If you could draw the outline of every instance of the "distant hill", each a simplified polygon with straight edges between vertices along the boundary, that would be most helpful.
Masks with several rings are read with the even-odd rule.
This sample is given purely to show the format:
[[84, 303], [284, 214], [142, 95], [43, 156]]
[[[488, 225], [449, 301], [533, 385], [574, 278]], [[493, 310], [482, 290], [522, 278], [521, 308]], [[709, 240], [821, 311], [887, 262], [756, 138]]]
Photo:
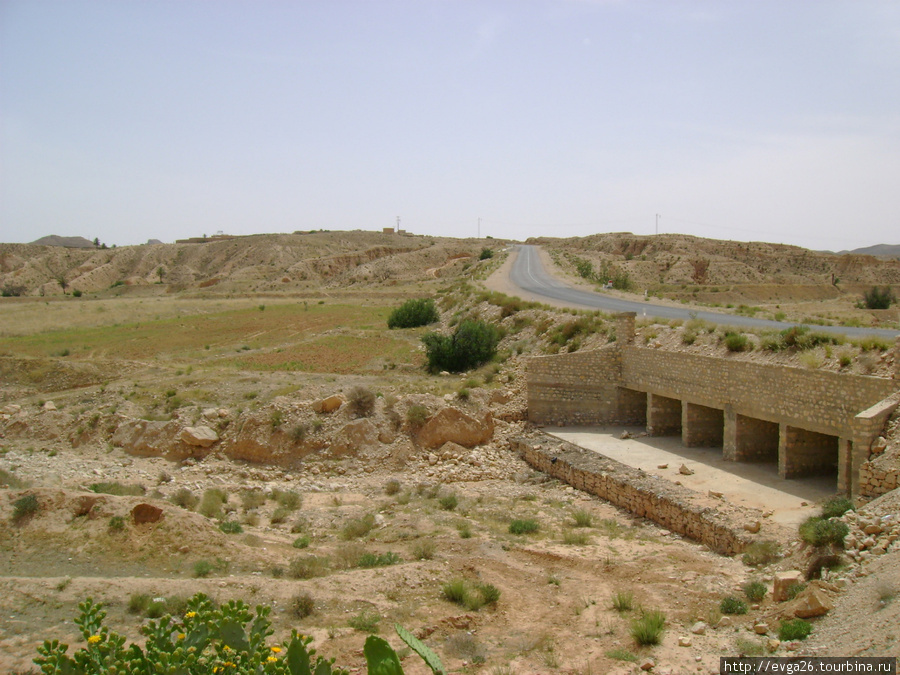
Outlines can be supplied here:
[[79, 236], [67, 237], [56, 235], [48, 235], [32, 242], [33, 245], [53, 246], [57, 246], [69, 248], [95, 248], [94, 243], [89, 240]]
[[841, 254], [845, 253], [869, 255], [885, 257], [900, 258], [900, 245], [879, 244], [873, 246], [855, 249], [851, 251], [842, 251]]

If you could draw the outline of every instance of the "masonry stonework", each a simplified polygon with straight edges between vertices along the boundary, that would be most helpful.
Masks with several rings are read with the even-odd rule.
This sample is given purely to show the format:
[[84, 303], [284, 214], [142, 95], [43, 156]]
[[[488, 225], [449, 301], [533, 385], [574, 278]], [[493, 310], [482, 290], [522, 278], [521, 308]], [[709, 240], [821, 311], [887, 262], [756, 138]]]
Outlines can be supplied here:
[[518, 438], [511, 439], [511, 447], [533, 467], [583, 491], [596, 495], [639, 516], [647, 518], [670, 530], [705, 544], [711, 549], [724, 555], [733, 555], [740, 552], [757, 537], [763, 537], [767, 532], [751, 535], [740, 526], [741, 521], [758, 521], [763, 517], [760, 511], [723, 503], [714, 509], [704, 503], [699, 494], [687, 488], [656, 477], [556, 438], [544, 436], [538, 440]]
[[[621, 340], [597, 350], [532, 358], [528, 367], [528, 419], [542, 425], [581, 425], [644, 424], [652, 435], [682, 434], [685, 445], [721, 445], [726, 459], [737, 461], [778, 461], [780, 475], [787, 477], [837, 469], [838, 489], [857, 495], [883, 489], [897, 479], [870, 467], [861, 474], [863, 465], [869, 462], [871, 442], [880, 434], [886, 419], [884, 403], [900, 389], [898, 380], [808, 370], [642, 348]], [[626, 335], [633, 317], [618, 316], [616, 329]], [[646, 405], [644, 415], [638, 411], [642, 401]]]

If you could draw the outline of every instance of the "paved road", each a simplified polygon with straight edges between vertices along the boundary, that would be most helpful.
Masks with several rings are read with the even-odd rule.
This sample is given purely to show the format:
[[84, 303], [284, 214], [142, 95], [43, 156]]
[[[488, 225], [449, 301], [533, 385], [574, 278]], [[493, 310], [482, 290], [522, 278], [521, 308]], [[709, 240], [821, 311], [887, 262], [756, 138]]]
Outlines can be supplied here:
[[[580, 307], [588, 307], [610, 312], [635, 312], [640, 316], [667, 319], [701, 319], [714, 323], [750, 328], [768, 328], [780, 330], [797, 324], [755, 318], [746, 316], [660, 305], [648, 302], [625, 300], [600, 293], [573, 288], [548, 273], [539, 257], [537, 247], [530, 245], [519, 245], [510, 273], [510, 281], [519, 288], [532, 294]], [[898, 330], [833, 326], [813, 326], [814, 329], [851, 336], [876, 335], [893, 339], [900, 334]]]

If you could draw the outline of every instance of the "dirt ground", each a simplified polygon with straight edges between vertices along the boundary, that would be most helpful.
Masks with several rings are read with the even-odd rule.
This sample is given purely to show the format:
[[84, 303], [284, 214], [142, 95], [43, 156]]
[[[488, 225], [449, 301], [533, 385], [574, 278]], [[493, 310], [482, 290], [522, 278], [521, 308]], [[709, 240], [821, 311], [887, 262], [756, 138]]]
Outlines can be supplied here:
[[[297, 628], [312, 636], [321, 652], [360, 673], [365, 631], [376, 630], [398, 648], [394, 622], [414, 631], [439, 653], [451, 672], [488, 674], [633, 673], [643, 665], [655, 673], [717, 673], [719, 655], [777, 653], [851, 654], [864, 626], [867, 654], [897, 653], [897, 552], [845, 565], [835, 576], [844, 586], [824, 589], [835, 605], [806, 643], [772, 645], [787, 606], [770, 601], [774, 573], [806, 567], [812, 553], [794, 541], [766, 567], [749, 567], [533, 471], [508, 449], [510, 436], [538, 433], [525, 420], [526, 357], [575, 347], [556, 338], [563, 327], [588, 318], [568, 311], [512, 307], [507, 299], [478, 297], [480, 285], [510, 294], [498, 241], [430, 242], [317, 235], [308, 241], [252, 239], [246, 268], [232, 261], [234, 241], [190, 250], [184, 270], [176, 246], [152, 250], [123, 287], [126, 263], [89, 251], [78, 267], [84, 298], [4, 298], [0, 313], [13, 320], [0, 336], [0, 611], [0, 672], [29, 672], [37, 647], [46, 638], [82, 644], [73, 621], [80, 601], [89, 596], [106, 604], [108, 626], [138, 641], [141, 626], [156, 611], [178, 612], [187, 597], [200, 590], [214, 598], [272, 605], [276, 640]], [[715, 462], [680, 449], [614, 438], [621, 430], [606, 430], [605, 451], [645, 452], [646, 469], [705, 493], [715, 485], [735, 503], [766, 503], [791, 540], [795, 524], [829, 492], [827, 486], [799, 484], [773, 493], [771, 475], [730, 475], [725, 490]], [[503, 359], [461, 376], [424, 374], [420, 329], [387, 332], [383, 320], [396, 299], [422, 294], [437, 297], [444, 331], [474, 313], [504, 328]], [[408, 420], [417, 405], [431, 414], [450, 407], [479, 420], [490, 411], [494, 428], [488, 443], [427, 448], [418, 443]], [[714, 331], [700, 331], [694, 344], [683, 343], [684, 326], [639, 324], [637, 340], [656, 348], [801, 365], [797, 353], [726, 355]], [[893, 356], [848, 345], [820, 355], [820, 367], [885, 377], [893, 371]], [[461, 607], [444, 598], [443, 586], [456, 578], [497, 586], [501, 595], [496, 605]], [[375, 411], [367, 418], [348, 411], [317, 412], [315, 403], [333, 394], [347, 400], [357, 385], [376, 393]], [[747, 612], [721, 621], [720, 602], [752, 579], [766, 583], [768, 596]], [[667, 623], [659, 646], [639, 647], [629, 632], [634, 620], [651, 608], [664, 612]], [[194, 455], [166, 433], [203, 423], [220, 433], [220, 445]], [[142, 424], [156, 425], [158, 445], [113, 442], [117, 431]], [[12, 276], [16, 255], [24, 260], [20, 275], [52, 289], [24, 248], [6, 252]], [[607, 344], [608, 321], [594, 316], [591, 332], [578, 336], [582, 350]], [[163, 509], [159, 522], [136, 525], [130, 513], [141, 502]], [[513, 520], [535, 520], [539, 529], [530, 535], [509, 533]], [[17, 517], [17, 502], [32, 494], [38, 504], [33, 514]], [[484, 245], [498, 246], [497, 260], [474, 262]], [[690, 477], [672, 475], [681, 462], [701, 464]], [[408, 674], [427, 672], [415, 657], [403, 659]], [[631, 595], [631, 608], [614, 609], [614, 595]], [[241, 532], [225, 534], [222, 523], [240, 524]], [[360, 566], [367, 553], [384, 564]], [[312, 251], [297, 263], [293, 248]], [[888, 500], [879, 515], [900, 510]]]

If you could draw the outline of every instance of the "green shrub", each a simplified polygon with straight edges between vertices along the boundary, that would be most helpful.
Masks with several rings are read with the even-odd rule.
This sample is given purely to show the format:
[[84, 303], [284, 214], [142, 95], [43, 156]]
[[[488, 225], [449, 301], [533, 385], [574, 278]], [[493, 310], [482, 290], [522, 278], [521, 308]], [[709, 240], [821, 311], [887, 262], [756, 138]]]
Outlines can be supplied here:
[[642, 646], [646, 646], [659, 644], [665, 625], [665, 615], [660, 611], [656, 610], [642, 611], [642, 615], [631, 622], [630, 630], [630, 634], [637, 644]]
[[240, 497], [243, 508], [247, 510], [261, 507], [266, 503], [267, 499], [265, 492], [258, 489], [250, 489], [241, 492]]
[[621, 613], [632, 609], [634, 605], [634, 599], [632, 591], [617, 591], [612, 597], [612, 605], [615, 610]]
[[450, 493], [439, 498], [439, 505], [442, 510], [450, 511], [455, 510], [458, 505], [458, 498], [455, 492], [454, 493]]
[[[141, 672], [208, 673], [292, 675], [350, 675], [348, 670], [334, 666], [332, 661], [316, 654], [316, 650], [308, 648], [313, 638], [299, 635], [295, 630], [281, 643], [267, 644], [267, 638], [274, 633], [268, 618], [272, 608], [260, 605], [255, 611], [241, 601], [230, 601], [217, 607], [204, 595], [198, 594], [188, 600], [166, 603], [171, 616], [147, 622], [141, 629], [143, 640], [125, 647], [126, 638], [102, 625], [107, 612], [89, 598], [78, 606], [80, 614], [75, 621], [86, 644], [68, 656], [68, 646], [58, 640], [47, 640], [39, 648], [35, 662], [43, 673], [118, 673]], [[403, 672], [398, 655], [385, 639], [369, 635], [363, 648], [368, 674]], [[438, 656], [401, 626], [395, 625], [398, 636], [424, 660], [434, 675], [443, 675], [446, 671]], [[377, 630], [378, 614], [364, 613], [352, 620], [351, 625], [360, 630]]]
[[239, 534], [243, 532], [243, 528], [239, 522], [235, 521], [224, 521], [219, 525], [219, 529], [224, 533], [229, 534]]
[[538, 522], [533, 519], [514, 519], [509, 523], [509, 533], [518, 535], [535, 533], [539, 531], [540, 527]]
[[422, 427], [428, 419], [429, 415], [428, 409], [424, 406], [417, 404], [415, 404], [410, 406], [407, 410], [406, 418], [407, 422], [412, 429], [417, 429]]
[[394, 309], [388, 317], [388, 328], [410, 328], [422, 326], [437, 322], [440, 318], [433, 299], [412, 299], [407, 301], [398, 308]]
[[457, 578], [443, 585], [442, 592], [444, 598], [471, 611], [476, 611], [487, 605], [493, 605], [497, 603], [501, 595], [501, 591], [493, 584], [483, 583], [473, 583], [461, 578]]
[[33, 494], [29, 494], [21, 497], [13, 502], [13, 511], [12, 518], [14, 522], [19, 523], [32, 516], [39, 510], [40, 505], [37, 496]]
[[578, 531], [566, 529], [563, 533], [563, 543], [567, 545], [582, 546], [589, 545], [591, 538], [589, 533], [584, 531]]
[[493, 250], [489, 248], [483, 248], [479, 256], [479, 260], [484, 260], [493, 258], [494, 254]]
[[752, 346], [749, 341], [746, 335], [734, 332], [726, 332], [724, 336], [724, 343], [729, 352], [742, 352], [751, 350]]
[[779, 558], [781, 548], [778, 542], [771, 540], [764, 540], [751, 543], [745, 550], [742, 556], [742, 560], [745, 565], [756, 567], [768, 564]]
[[378, 554], [366, 552], [357, 560], [357, 567], [364, 568], [372, 568], [390, 566], [402, 562], [397, 553], [389, 552], [382, 554]]
[[844, 539], [849, 532], [847, 524], [837, 520], [830, 520], [816, 516], [812, 516], [803, 522], [799, 528], [799, 535], [804, 542], [814, 546], [823, 546], [832, 544], [843, 548]]
[[722, 614], [731, 615], [739, 615], [746, 614], [748, 610], [747, 604], [741, 599], [735, 596], [728, 596], [723, 598], [719, 607]]
[[204, 491], [197, 510], [202, 515], [206, 517], [220, 519], [223, 515], [222, 505], [227, 502], [227, 495], [222, 489], [216, 488], [211, 488]]
[[126, 522], [123, 516], [114, 516], [110, 518], [108, 524], [108, 528], [110, 532], [119, 532], [125, 530]]
[[426, 348], [427, 368], [432, 373], [443, 371], [462, 372], [480, 366], [494, 357], [501, 335], [493, 325], [482, 321], [468, 320], [460, 323], [456, 328], [452, 336], [436, 333], [429, 333], [421, 338]]
[[292, 542], [292, 547], [299, 549], [304, 549], [310, 546], [311, 541], [309, 536], [305, 535], [299, 537]]
[[759, 602], [763, 600], [767, 592], [767, 588], [765, 584], [759, 581], [750, 581], [745, 584], [742, 589], [747, 599], [753, 602]]
[[616, 648], [607, 651], [606, 656], [612, 659], [621, 661], [632, 662], [638, 662], [638, 656], [629, 650], [621, 648]]
[[374, 412], [376, 397], [375, 393], [366, 387], [357, 385], [352, 388], [348, 394], [348, 407], [351, 413], [359, 417], [368, 417]]
[[575, 527], [582, 527], [589, 528], [593, 527], [593, 516], [588, 512], [584, 510], [578, 510], [573, 513], [573, 518]]
[[888, 309], [895, 300], [894, 294], [889, 286], [882, 288], [874, 286], [870, 290], [864, 293], [863, 303], [867, 309]]
[[285, 522], [289, 518], [291, 514], [291, 510], [280, 506], [274, 510], [270, 518], [270, 523], [274, 525], [279, 524]]
[[0, 487], [7, 487], [11, 489], [20, 489], [28, 486], [26, 481], [19, 478], [12, 473], [2, 469], [0, 469]]
[[291, 601], [291, 611], [294, 617], [300, 619], [306, 618], [314, 612], [315, 604], [313, 597], [308, 593], [303, 593], [294, 596]]
[[348, 620], [348, 625], [358, 631], [373, 634], [379, 631], [380, 614], [372, 610], [364, 610]]
[[137, 485], [125, 485], [118, 482], [98, 482], [90, 485], [89, 490], [96, 493], [107, 494], [118, 496], [140, 496], [145, 494], [146, 490], [143, 486]]
[[297, 511], [302, 505], [303, 498], [301, 494], [293, 491], [277, 489], [273, 491], [273, 496], [275, 500], [281, 507], [290, 511]]
[[778, 634], [780, 640], [786, 642], [800, 640], [805, 640], [810, 634], [812, 630], [812, 624], [804, 619], [795, 619], [782, 622], [779, 627]]
[[792, 600], [794, 599], [807, 588], [807, 584], [803, 583], [793, 583], [786, 588], [785, 594], [787, 600]]
[[293, 578], [300, 579], [308, 579], [326, 575], [328, 570], [328, 559], [316, 556], [301, 556], [292, 560], [288, 568], [288, 575]]
[[398, 494], [401, 490], [401, 484], [399, 480], [395, 479], [391, 479], [386, 483], [384, 487], [384, 491], [386, 495], [391, 496]]
[[127, 607], [129, 612], [133, 614], [142, 614], [145, 612], [151, 601], [151, 595], [144, 593], [135, 593], [130, 596]]
[[194, 495], [191, 490], [183, 487], [177, 490], [170, 498], [171, 502], [187, 510], [193, 511], [199, 503], [199, 498]]
[[432, 540], [422, 540], [415, 543], [412, 548], [412, 555], [415, 560], [429, 560], [433, 559], [436, 551], [436, 543]]
[[362, 537], [368, 534], [375, 527], [375, 518], [373, 514], [367, 514], [362, 517], [349, 520], [343, 526], [340, 533], [341, 538], [346, 541]]
[[852, 501], [845, 497], [837, 496], [828, 500], [823, 504], [822, 509], [821, 516], [826, 519], [839, 517], [848, 511], [855, 509]]
[[214, 570], [214, 565], [210, 561], [204, 560], [199, 560], [194, 564], [193, 569], [194, 576], [198, 578], [203, 578], [209, 576]]

